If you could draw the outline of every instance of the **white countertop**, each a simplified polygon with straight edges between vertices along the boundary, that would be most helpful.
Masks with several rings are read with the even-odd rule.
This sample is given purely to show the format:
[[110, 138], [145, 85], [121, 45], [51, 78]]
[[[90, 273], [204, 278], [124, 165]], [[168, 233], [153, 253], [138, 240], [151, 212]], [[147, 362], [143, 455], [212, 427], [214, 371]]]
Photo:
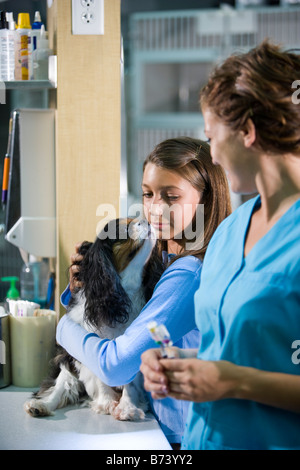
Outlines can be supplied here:
[[23, 405], [31, 396], [32, 389], [27, 389], [10, 386], [0, 390], [0, 450], [7, 450], [171, 450], [170, 445], [152, 414], [148, 413], [144, 421], [134, 422], [123, 422], [115, 420], [112, 416], [96, 414], [87, 407], [69, 406], [55, 411], [54, 416], [39, 418], [32, 418], [23, 410]]

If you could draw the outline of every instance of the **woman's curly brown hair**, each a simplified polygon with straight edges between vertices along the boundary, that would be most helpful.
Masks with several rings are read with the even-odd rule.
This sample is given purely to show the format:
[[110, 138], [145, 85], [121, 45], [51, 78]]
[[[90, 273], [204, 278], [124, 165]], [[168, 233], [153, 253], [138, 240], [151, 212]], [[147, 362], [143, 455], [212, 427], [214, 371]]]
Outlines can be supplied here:
[[295, 91], [292, 87], [293, 82], [300, 78], [300, 57], [294, 53], [288, 51], [284, 52], [279, 46], [273, 44], [266, 40], [258, 46], [246, 53], [240, 54], [233, 54], [214, 70], [207, 84], [200, 92], [200, 102], [202, 107], [208, 107], [230, 127], [234, 130], [242, 130], [249, 117], [253, 122], [256, 129], [256, 146], [265, 152], [283, 154], [287, 153], [300, 154], [300, 106], [293, 103], [292, 96]]

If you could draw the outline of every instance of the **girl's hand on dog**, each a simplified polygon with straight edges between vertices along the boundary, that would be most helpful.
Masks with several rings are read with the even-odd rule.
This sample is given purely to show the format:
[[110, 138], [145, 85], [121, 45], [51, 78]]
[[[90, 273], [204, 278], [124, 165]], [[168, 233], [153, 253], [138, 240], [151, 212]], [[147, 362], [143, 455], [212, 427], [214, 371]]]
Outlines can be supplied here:
[[82, 286], [82, 282], [78, 280], [78, 274], [80, 270], [80, 262], [82, 261], [83, 257], [79, 252], [82, 243], [80, 242], [75, 245], [75, 253], [72, 254], [70, 258], [71, 262], [71, 265], [69, 269], [69, 287], [71, 292], [73, 293], [75, 289], [81, 288]]

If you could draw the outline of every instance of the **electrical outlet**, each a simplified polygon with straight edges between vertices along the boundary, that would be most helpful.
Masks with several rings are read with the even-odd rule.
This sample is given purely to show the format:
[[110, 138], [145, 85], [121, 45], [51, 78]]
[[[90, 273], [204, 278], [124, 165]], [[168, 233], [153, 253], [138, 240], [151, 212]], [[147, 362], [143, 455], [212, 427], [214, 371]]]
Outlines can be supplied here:
[[104, 0], [72, 0], [72, 35], [104, 35]]

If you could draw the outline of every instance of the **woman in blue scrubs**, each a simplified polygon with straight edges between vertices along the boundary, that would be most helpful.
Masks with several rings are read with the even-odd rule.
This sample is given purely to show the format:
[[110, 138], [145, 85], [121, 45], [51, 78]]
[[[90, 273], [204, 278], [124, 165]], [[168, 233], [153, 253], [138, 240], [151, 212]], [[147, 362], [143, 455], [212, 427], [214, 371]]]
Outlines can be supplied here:
[[211, 152], [214, 163], [226, 170], [233, 192], [245, 194], [259, 193], [240, 207], [220, 225], [210, 242], [204, 260], [200, 286], [195, 295], [195, 307], [196, 323], [201, 333], [200, 350], [183, 351], [175, 347], [177, 359], [161, 360], [159, 350], [149, 350], [142, 355], [142, 369], [145, 379], [145, 387], [156, 398], [170, 397], [191, 401], [182, 449], [300, 449], [300, 170], [300, 110], [292, 84], [300, 77], [300, 57], [292, 53], [281, 51], [277, 46], [264, 42], [255, 49], [245, 54], [231, 56], [215, 70], [201, 93], [201, 102], [205, 123], [205, 132], [211, 143]]

